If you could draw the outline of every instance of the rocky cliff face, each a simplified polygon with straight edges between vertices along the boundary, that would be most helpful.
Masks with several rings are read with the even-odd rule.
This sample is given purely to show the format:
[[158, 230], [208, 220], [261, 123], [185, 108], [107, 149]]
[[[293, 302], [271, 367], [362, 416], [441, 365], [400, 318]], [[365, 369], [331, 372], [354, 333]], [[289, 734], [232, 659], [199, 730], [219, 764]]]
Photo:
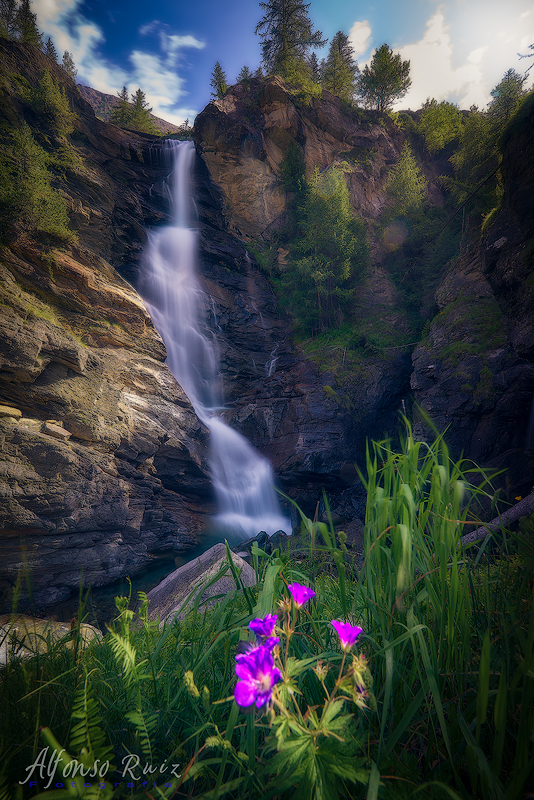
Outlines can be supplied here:
[[62, 70], [34, 48], [0, 40], [0, 59], [4, 70], [0, 103], [5, 116], [16, 127], [25, 117], [35, 124], [13, 77], [20, 74], [33, 86], [46, 68], [64, 85], [77, 117], [71, 143], [77, 163], [57, 185], [70, 209], [71, 224], [78, 236], [77, 245], [60, 247], [38, 246], [23, 237], [0, 250], [1, 333], [0, 352], [0, 481], [2, 500], [0, 514], [1, 590], [8, 595], [20, 572], [31, 571], [36, 604], [52, 602], [77, 588], [82, 568], [85, 584], [97, 586], [145, 567], [159, 551], [182, 550], [193, 545], [213, 504], [207, 466], [207, 434], [164, 363], [167, 354], [139, 296], [113, 267], [133, 276], [146, 239], [145, 226], [160, 222], [164, 215], [150, 204], [149, 190], [161, 171], [150, 163], [151, 137], [133, 135], [99, 121]]
[[[248, 343], [246, 329], [225, 324], [224, 298], [220, 298], [224, 340], [232, 343], [225, 373], [234, 405], [230, 420], [271, 458], [284, 486], [298, 486], [298, 497], [309, 496], [312, 513], [323, 486], [336, 493], [355, 475], [354, 462], [364, 463], [366, 437], [396, 432], [403, 400], [408, 398], [411, 367], [408, 348], [393, 348], [346, 364], [340, 377], [315, 367], [313, 362], [293, 347], [289, 320], [279, 320], [270, 334], [273, 301], [263, 309], [249, 293], [250, 332], [255, 343]], [[304, 101], [276, 77], [233, 87], [223, 99], [211, 102], [195, 120], [194, 136], [201, 164], [198, 190], [210, 193], [220, 209], [222, 218], [216, 224], [244, 239], [272, 237], [285, 222], [286, 196], [280, 187], [278, 175], [283, 157], [291, 141], [300, 145], [309, 175], [314, 168], [344, 163], [352, 206], [370, 227], [385, 204], [388, 169], [398, 160], [406, 135], [389, 119], [372, 112], [344, 110], [340, 99], [324, 91], [322, 97]], [[374, 242], [372, 263], [358, 293], [356, 314], [366, 319], [381, 319], [383, 325], [405, 333], [410, 329], [399, 307], [397, 291], [383, 268], [383, 250]], [[241, 363], [247, 380], [241, 385], [232, 378], [230, 363]], [[433, 204], [443, 204], [442, 192], [431, 183], [429, 198]], [[263, 341], [261, 357], [254, 358], [254, 349]], [[223, 273], [214, 278], [219, 287], [226, 282]], [[260, 286], [260, 274], [255, 270], [255, 287]], [[262, 316], [253, 311], [254, 301]]]
[[441, 431], [448, 428], [447, 439], [455, 452], [497, 469], [508, 469], [503, 482], [515, 495], [530, 492], [534, 473], [534, 264], [534, 103], [532, 98], [515, 127], [509, 134], [503, 150], [502, 170], [504, 194], [500, 208], [484, 232], [472, 231], [459, 257], [445, 276], [436, 296], [440, 312], [432, 322], [428, 335], [414, 351], [412, 383], [415, 397]]
[[[250, 395], [241, 391], [233, 415], [234, 423], [273, 458], [282, 475], [295, 457], [286, 448], [282, 431], [291, 419], [302, 419], [286, 442], [297, 448], [302, 429], [312, 431], [314, 416], [331, 442], [339, 435], [329, 430], [330, 419], [343, 429], [336, 454], [361, 463], [365, 438], [397, 429], [397, 411], [412, 398], [423, 407], [439, 430], [445, 430], [454, 456], [465, 455], [485, 465], [509, 469], [504, 483], [513, 488], [532, 481], [534, 436], [532, 341], [533, 172], [532, 110], [512, 134], [505, 150], [502, 168], [505, 190], [502, 208], [481, 239], [478, 229], [465, 236], [461, 255], [446, 272], [435, 297], [440, 311], [423, 341], [414, 349], [412, 366], [408, 350], [358, 361], [337, 382], [329, 374], [315, 374], [314, 411], [301, 417], [300, 399], [291, 404], [283, 394], [302, 386], [291, 363], [286, 373], [282, 359], [276, 376], [278, 397], [271, 396], [272, 378], [259, 387], [248, 375]], [[208, 105], [195, 121], [195, 140], [199, 153], [217, 189], [227, 228], [243, 237], [270, 237], [285, 220], [285, 195], [281, 192], [277, 177], [284, 152], [292, 140], [301, 147], [309, 173], [316, 166], [323, 167], [344, 161], [350, 170], [346, 176], [353, 208], [371, 227], [386, 202], [385, 186], [389, 168], [397, 161], [406, 136], [391, 121], [363, 111], [345, 112], [339, 100], [328, 93], [305, 102], [278, 78], [233, 87], [225, 97]], [[399, 312], [398, 296], [382, 265], [384, 253], [379, 240], [372, 240], [372, 262], [355, 310], [356, 316], [381, 318], [385, 327], [406, 330], [406, 321]], [[421, 163], [429, 183], [428, 200], [431, 205], [442, 205], [444, 199], [436, 177], [448, 164]], [[335, 454], [317, 456], [317, 440], [311, 435], [306, 441], [309, 463], [322, 460], [322, 471], [335, 483]], [[346, 402], [328, 407], [319, 384], [329, 384]], [[416, 430], [422, 435], [431, 434], [418, 422]], [[297, 360], [304, 372], [312, 367]]]
[[[0, 513], [1, 589], [8, 593], [22, 570], [31, 569], [36, 602], [54, 602], [78, 586], [82, 566], [85, 582], [96, 586], [145, 568], [161, 551], [181, 551], [194, 544], [214, 506], [207, 463], [208, 435], [165, 365], [165, 349], [134, 287], [142, 285], [145, 230], [168, 219], [163, 165], [152, 137], [127, 133], [98, 120], [63, 72], [32, 47], [0, 41], [4, 70], [0, 107], [12, 126], [30, 115], [12, 76], [21, 73], [32, 86], [46, 67], [64, 84], [77, 119], [71, 141], [78, 160], [57, 185], [68, 204], [78, 243], [61, 247], [39, 247], [22, 237], [1, 250], [0, 433], [0, 480], [3, 502]], [[401, 151], [405, 135], [388, 120], [357, 112], [347, 117], [338, 100], [327, 94], [304, 105], [277, 79], [236, 88], [223, 100], [209, 105], [197, 120], [195, 187], [201, 242], [199, 265], [204, 288], [204, 312], [219, 341], [229, 420], [270, 458], [283, 488], [312, 515], [325, 486], [347, 522], [360, 508], [354, 487], [354, 461], [362, 463], [366, 437], [396, 432], [399, 411], [412, 393], [440, 427], [451, 423], [450, 443], [480, 461], [514, 466], [513, 481], [533, 475], [525, 443], [532, 392], [532, 199], [531, 148], [525, 129], [510, 142], [503, 161], [506, 191], [503, 208], [481, 242], [472, 241], [445, 277], [437, 295], [440, 312], [411, 360], [407, 347], [348, 363], [338, 375], [319, 368], [293, 344], [290, 321], [279, 314], [276, 298], [266, 278], [246, 250], [242, 239], [262, 234], [267, 237], [284, 221], [286, 199], [277, 185], [277, 170], [289, 140], [301, 145], [309, 168], [346, 160], [352, 204], [370, 225], [384, 205], [386, 173]], [[374, 242], [372, 266], [358, 297], [358, 313], [397, 330], [408, 327], [398, 307], [396, 291], [384, 270], [379, 242]], [[444, 200], [434, 185], [429, 200], [438, 205]]]
[[380, 119], [374, 112], [355, 111], [344, 113], [340, 99], [324, 91], [322, 97], [304, 100], [290, 90], [281, 79], [275, 77], [266, 81], [255, 79], [247, 86], [240, 84], [233, 87], [224, 98], [212, 102], [196, 117], [194, 131], [195, 142], [212, 178], [222, 192], [224, 213], [231, 230], [244, 237], [265, 235], [283, 221], [287, 198], [280, 188], [278, 176], [283, 157], [290, 143], [295, 141], [301, 146], [309, 174], [317, 166], [322, 169], [344, 159], [352, 169], [347, 179], [353, 205], [364, 218], [376, 218], [384, 204], [387, 169], [396, 162], [404, 141], [404, 134], [387, 118]]

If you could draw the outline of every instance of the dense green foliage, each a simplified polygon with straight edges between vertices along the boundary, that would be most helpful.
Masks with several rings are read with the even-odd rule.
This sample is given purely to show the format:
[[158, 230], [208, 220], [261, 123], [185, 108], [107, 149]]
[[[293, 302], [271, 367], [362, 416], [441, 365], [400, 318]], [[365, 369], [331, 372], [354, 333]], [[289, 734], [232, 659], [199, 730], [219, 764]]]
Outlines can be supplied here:
[[[301, 334], [314, 335], [342, 324], [346, 316], [351, 315], [355, 289], [366, 267], [368, 257], [367, 234], [362, 221], [354, 217], [350, 204], [349, 195], [343, 171], [340, 167], [334, 166], [320, 173], [317, 167], [308, 182], [302, 151], [297, 142], [291, 142], [280, 168], [280, 181], [288, 196], [289, 223], [280, 240], [288, 247], [289, 263], [281, 269], [274, 266], [269, 270], [279, 293], [281, 305], [291, 313]], [[260, 252], [254, 254], [261, 259]]]
[[309, 5], [296, 0], [268, 0], [268, 2], [260, 2], [260, 7], [266, 12], [257, 25], [255, 31], [261, 38], [262, 59], [266, 74], [276, 74], [291, 83], [299, 84], [302, 80], [311, 79], [310, 71], [306, 60], [311, 48], [322, 47], [325, 43], [322, 32], [314, 30], [308, 15]]
[[152, 108], [148, 107], [148, 103], [144, 92], [139, 87], [131, 97], [131, 103], [129, 97], [126, 85], [122, 89], [118, 94], [119, 102], [110, 115], [110, 121], [119, 126], [149, 133], [159, 133], [151, 117]]
[[159, 133], [151, 118], [152, 108], [148, 106], [145, 94], [139, 87], [132, 96], [132, 100], [131, 115], [127, 126], [135, 130], [142, 131], [148, 133]]
[[48, 37], [44, 47], [43, 52], [56, 63], [58, 59], [58, 54], [53, 42], [50, 37]]
[[514, 115], [518, 112], [527, 95], [523, 87], [524, 80], [513, 70], [508, 70], [501, 81], [491, 92], [493, 99], [485, 113], [473, 107], [462, 126], [459, 146], [450, 159], [454, 169], [454, 179], [445, 181], [446, 186], [450, 187], [453, 199], [458, 205], [469, 200], [469, 210], [480, 219], [499, 203], [502, 192], [498, 172], [501, 156], [498, 145], [499, 139], [505, 132], [509, 124], [513, 124]]
[[110, 120], [112, 123], [122, 127], [126, 127], [131, 118], [132, 110], [131, 104], [129, 100], [129, 94], [126, 86], [123, 86], [122, 90], [117, 93], [119, 101], [116, 107], [111, 111]]
[[421, 208], [425, 199], [427, 183], [417, 163], [409, 144], [405, 142], [399, 159], [391, 171], [387, 186], [387, 191], [391, 204], [388, 216], [409, 216]]
[[23, 123], [20, 128], [6, 133], [0, 152], [0, 216], [2, 227], [1, 234], [5, 242], [23, 231], [39, 237], [43, 235], [64, 240], [72, 240], [73, 234], [69, 227], [69, 220], [65, 201], [60, 194], [51, 184], [52, 175], [49, 168], [53, 160], [43, 148], [36, 142], [28, 125]]
[[214, 98], [222, 99], [227, 91], [228, 87], [226, 75], [218, 60], [215, 64], [212, 74], [210, 84], [213, 89], [211, 96]]
[[411, 85], [411, 80], [409, 76], [410, 62], [401, 60], [400, 54], [394, 55], [388, 44], [383, 44], [374, 54], [370, 65], [366, 65], [360, 75], [357, 82], [357, 93], [366, 107], [374, 108], [381, 112], [388, 110], [396, 101], [404, 97]]
[[[0, 791], [4, 800], [11, 800], [28, 768], [47, 745], [50, 756], [63, 750], [55, 771], [35, 771], [30, 796], [40, 791], [44, 800], [138, 797], [251, 798], [333, 800], [338, 797], [407, 799], [417, 793], [430, 800], [447, 796], [453, 800], [522, 800], [534, 763], [532, 733], [534, 729], [534, 640], [533, 587], [529, 582], [534, 554], [529, 536], [534, 527], [530, 520], [522, 520], [520, 534], [497, 533], [499, 549], [489, 555], [488, 540], [479, 548], [460, 543], [466, 524], [477, 517], [477, 502], [492, 496], [492, 486], [476, 466], [450, 460], [441, 436], [431, 446], [414, 440], [409, 427], [401, 449], [395, 452], [387, 441], [371, 444], [363, 480], [366, 488], [365, 561], [359, 574], [353, 569], [343, 534], [302, 516], [302, 536], [307, 551], [265, 553], [252, 550], [258, 587], [241, 591], [237, 570], [233, 570], [236, 588], [207, 612], [199, 605], [205, 585], [192, 591], [193, 608], [186, 617], [160, 628], [148, 619], [146, 598], [141, 595], [138, 613], [128, 610], [128, 598], [117, 598], [118, 616], [103, 639], [84, 649], [74, 626], [69, 650], [62, 643], [26, 662], [11, 660], [0, 676], [0, 702], [2, 711]], [[279, 660], [284, 676], [273, 692], [273, 708], [242, 710], [233, 702], [235, 655], [249, 642], [248, 620], [278, 613]], [[345, 620], [364, 629], [358, 649], [367, 657], [343, 655], [330, 620]], [[317, 597], [298, 613], [287, 602], [287, 585], [294, 581], [313, 587]], [[99, 778], [76, 774], [66, 788], [57, 786], [78, 762], [88, 770], [105, 765]], [[481, 482], [478, 488], [468, 482], [472, 474]], [[364, 703], [356, 705], [355, 684]], [[125, 764], [139, 765], [125, 774]]]
[[31, 105], [41, 117], [46, 127], [57, 135], [64, 137], [71, 133], [74, 129], [73, 123], [76, 117], [75, 113], [71, 112], [69, 102], [64, 89], [59, 84], [57, 80], [51, 76], [49, 70], [44, 70], [37, 87], [31, 91], [29, 97]]
[[352, 101], [356, 90], [356, 81], [359, 69], [353, 55], [353, 51], [347, 35], [339, 30], [332, 39], [327, 56], [322, 69], [322, 84], [325, 89], [347, 101]]
[[62, 66], [65, 71], [70, 78], [74, 81], [76, 81], [77, 71], [72, 54], [67, 50], [63, 52], [62, 62]]
[[308, 333], [317, 333], [341, 324], [346, 313], [350, 313], [356, 283], [361, 276], [367, 259], [366, 233], [362, 222], [354, 218], [350, 205], [348, 192], [343, 172], [334, 166], [321, 174], [317, 168], [312, 175], [304, 202], [298, 209], [298, 231], [290, 242], [291, 268], [282, 274], [283, 297], [300, 327]]
[[66, 202], [56, 187], [65, 170], [73, 167], [77, 161], [69, 142], [69, 135], [73, 132], [76, 114], [72, 112], [64, 89], [46, 68], [36, 85], [32, 87], [22, 79], [16, 80], [18, 100], [23, 110], [16, 126], [3, 125], [0, 149], [0, 237], [5, 244], [21, 236], [35, 238], [41, 242], [73, 241], [75, 237], [69, 226]]
[[31, 11], [31, 0], [1, 0], [0, 5], [0, 37], [32, 44], [38, 47], [42, 47], [42, 36], [37, 27], [37, 15]]
[[433, 98], [427, 100], [423, 106], [420, 121], [417, 127], [418, 132], [423, 135], [427, 149], [432, 155], [439, 152], [452, 142], [459, 139], [462, 133], [463, 115], [456, 105], [445, 101], [439, 103]]
[[526, 93], [524, 86], [526, 78], [521, 76], [513, 69], [508, 69], [499, 84], [490, 92], [493, 99], [488, 106], [488, 111], [491, 117], [498, 119], [501, 122], [506, 122], [515, 112], [518, 108], [522, 98]]
[[254, 77], [252, 72], [248, 66], [244, 65], [240, 71], [237, 77], [237, 83], [243, 83], [248, 84], [252, 79]]

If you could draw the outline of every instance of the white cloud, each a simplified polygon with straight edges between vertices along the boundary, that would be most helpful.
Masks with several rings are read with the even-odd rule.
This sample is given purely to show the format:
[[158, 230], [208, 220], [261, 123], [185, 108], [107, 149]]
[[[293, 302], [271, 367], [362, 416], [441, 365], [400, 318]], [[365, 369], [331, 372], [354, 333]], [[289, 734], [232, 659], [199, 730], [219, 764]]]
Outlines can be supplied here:
[[484, 107], [488, 99], [489, 89], [484, 78], [482, 61], [488, 46], [475, 48], [468, 55], [463, 65], [453, 68], [453, 47], [443, 14], [439, 10], [427, 21], [427, 29], [422, 39], [415, 43], [404, 46], [399, 51], [403, 60], [409, 59], [411, 65], [410, 72], [412, 87], [405, 97], [396, 104], [396, 108], [420, 108], [428, 96], [440, 101], [455, 98], [461, 108], [468, 108], [473, 104]]
[[370, 24], [366, 19], [362, 21], [356, 21], [351, 27], [348, 38], [354, 52], [355, 59], [366, 53], [371, 42], [371, 36], [372, 32]]
[[[487, 0], [472, 0], [468, 3], [440, 5], [428, 19], [425, 32], [420, 40], [397, 48], [394, 42], [390, 43], [395, 53], [400, 52], [402, 58], [410, 60], [412, 87], [405, 97], [395, 105], [396, 109], [421, 107], [427, 97], [455, 102], [463, 109], [475, 104], [484, 109], [491, 98], [490, 90], [499, 83], [507, 69], [514, 68], [521, 74], [531, 62], [519, 59], [517, 53], [528, 53], [528, 47], [534, 40], [534, 11], [530, 8], [521, 10], [532, 4], [527, 0], [508, 0], [508, 6], [493, 2], [490, 6]], [[349, 37], [356, 55], [364, 55], [371, 40], [372, 31], [368, 21], [358, 21], [353, 24]], [[526, 86], [531, 85], [534, 71]]]
[[148, 35], [158, 30], [161, 26], [161, 22], [158, 20], [154, 20], [149, 23], [142, 25], [139, 29], [139, 33], [142, 35]]
[[104, 41], [104, 34], [99, 27], [85, 18], [78, 10], [82, 0], [33, 0], [33, 8], [37, 16], [39, 28], [48, 36], [52, 38], [60, 55], [67, 49], [72, 53], [78, 72], [78, 81], [88, 85], [102, 92], [115, 95], [124, 84], [132, 94], [140, 86], [145, 93], [146, 98], [155, 115], [175, 124], [181, 124], [188, 116], [191, 120], [197, 112], [193, 109], [178, 107], [186, 94], [184, 82], [174, 67], [183, 48], [203, 49], [204, 43], [189, 35], [183, 36], [166, 33], [158, 19], [141, 27], [140, 33], [144, 35], [159, 31], [162, 55], [148, 53], [134, 49], [129, 58], [133, 69], [123, 68], [103, 58], [98, 49], [99, 44]]
[[187, 47], [198, 49], [202, 49], [205, 47], [205, 43], [190, 35], [183, 36], [177, 35], [168, 35], [162, 32], [161, 37], [161, 42], [163, 47], [169, 54], [171, 56], [177, 55], [180, 50]]

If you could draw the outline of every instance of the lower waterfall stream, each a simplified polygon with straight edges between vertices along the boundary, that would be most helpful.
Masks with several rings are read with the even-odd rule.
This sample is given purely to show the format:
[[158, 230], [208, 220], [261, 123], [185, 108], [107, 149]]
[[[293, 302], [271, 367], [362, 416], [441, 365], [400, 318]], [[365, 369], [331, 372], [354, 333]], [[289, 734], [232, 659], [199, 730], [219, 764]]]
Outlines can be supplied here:
[[290, 520], [282, 514], [273, 484], [274, 479], [270, 463], [257, 453], [242, 435], [227, 425], [223, 418], [224, 404], [216, 335], [202, 319], [203, 304], [211, 309], [212, 299], [203, 292], [196, 275], [197, 241], [191, 192], [191, 174], [195, 151], [193, 143], [168, 140], [165, 144], [172, 160], [172, 170], [167, 180], [175, 222], [150, 234], [146, 255], [147, 272], [143, 277], [142, 295], [153, 322], [166, 345], [168, 367], [189, 398], [197, 415], [210, 431], [211, 445], [210, 466], [218, 507], [212, 525], [220, 539], [226, 538], [234, 544], [265, 530], [270, 536], [278, 530], [291, 533]]

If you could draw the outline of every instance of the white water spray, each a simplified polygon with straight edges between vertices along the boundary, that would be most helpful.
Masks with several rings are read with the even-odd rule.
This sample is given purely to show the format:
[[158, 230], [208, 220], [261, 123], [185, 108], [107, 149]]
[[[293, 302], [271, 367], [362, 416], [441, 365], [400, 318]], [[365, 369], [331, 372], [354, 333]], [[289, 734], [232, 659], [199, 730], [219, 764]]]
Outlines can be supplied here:
[[270, 466], [239, 433], [229, 427], [219, 415], [223, 409], [222, 383], [220, 378], [217, 342], [213, 333], [201, 318], [202, 303], [213, 309], [212, 299], [206, 297], [196, 277], [197, 231], [192, 227], [190, 176], [195, 151], [192, 143], [168, 140], [165, 144], [172, 149], [173, 170], [169, 179], [176, 222], [150, 235], [147, 256], [147, 273], [143, 281], [143, 294], [148, 311], [167, 348], [167, 364], [187, 395], [200, 419], [211, 432], [211, 470], [219, 511], [214, 520], [214, 525], [221, 535], [236, 542], [264, 530], [270, 535], [280, 529], [291, 533], [290, 521], [282, 515], [273, 484], [273, 474]]

